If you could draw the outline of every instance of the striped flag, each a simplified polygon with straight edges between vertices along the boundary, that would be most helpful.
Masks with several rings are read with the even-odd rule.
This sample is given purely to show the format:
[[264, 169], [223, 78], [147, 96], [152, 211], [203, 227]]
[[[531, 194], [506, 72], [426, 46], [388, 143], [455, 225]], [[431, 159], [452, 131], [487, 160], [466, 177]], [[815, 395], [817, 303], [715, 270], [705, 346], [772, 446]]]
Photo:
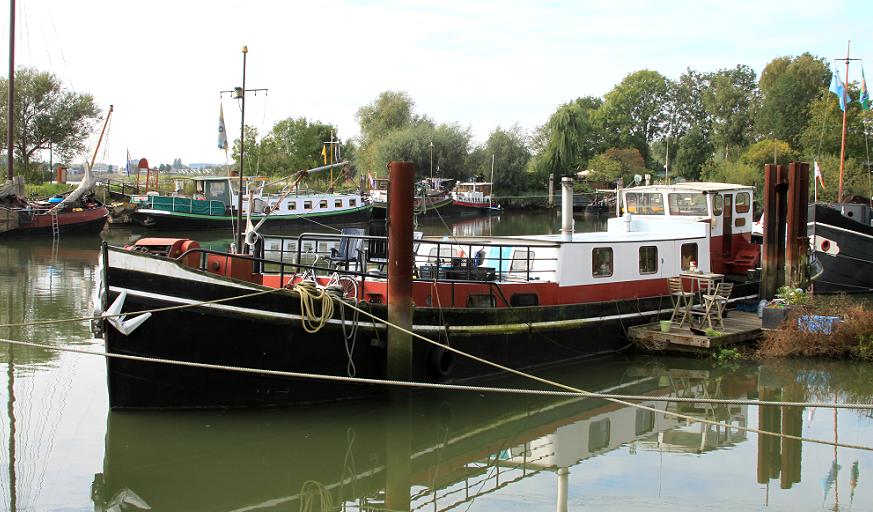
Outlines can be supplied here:
[[824, 185], [821, 169], [817, 161], [814, 161], [814, 179], [818, 180], [823, 189], [826, 189], [825, 184]]
[[223, 149], [226, 153], [228, 149], [228, 143], [226, 133], [224, 117], [223, 112], [223, 103], [220, 107], [220, 112], [218, 132], [218, 148]]
[[862, 78], [861, 85], [860, 100], [861, 106], [863, 110], [869, 110], [871, 107], [869, 95], [867, 88], [863, 68], [862, 66]]

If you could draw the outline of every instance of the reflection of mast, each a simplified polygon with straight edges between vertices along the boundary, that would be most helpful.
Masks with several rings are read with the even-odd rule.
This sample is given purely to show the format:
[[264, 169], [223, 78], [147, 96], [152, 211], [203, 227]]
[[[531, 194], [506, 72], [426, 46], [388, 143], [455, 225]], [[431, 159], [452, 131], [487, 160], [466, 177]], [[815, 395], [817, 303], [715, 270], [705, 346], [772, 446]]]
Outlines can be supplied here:
[[16, 478], [16, 470], [15, 466], [16, 452], [15, 439], [14, 392], [14, 365], [13, 361], [14, 355], [13, 345], [9, 343], [8, 348], [7, 379], [8, 394], [7, 411], [9, 419], [9, 458], [8, 469], [10, 492], [10, 511], [17, 511]]

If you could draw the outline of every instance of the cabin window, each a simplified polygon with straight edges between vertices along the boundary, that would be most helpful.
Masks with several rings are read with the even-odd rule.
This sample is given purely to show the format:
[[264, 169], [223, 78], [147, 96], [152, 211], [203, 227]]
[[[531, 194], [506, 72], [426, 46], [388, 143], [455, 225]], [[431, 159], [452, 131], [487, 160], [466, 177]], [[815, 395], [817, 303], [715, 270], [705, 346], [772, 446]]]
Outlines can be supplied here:
[[713, 199], [712, 206], [713, 204], [712, 212], [713, 216], [718, 216], [722, 215], [723, 206], [724, 204], [724, 200], [723, 196], [719, 194], [714, 194]]
[[290, 202], [286, 203], [286, 209], [290, 211], [291, 210], [296, 210], [297, 208], [297, 206], [296, 201], [288, 201]]
[[736, 195], [735, 207], [737, 213], [746, 213], [750, 211], [751, 200], [750, 199], [750, 194], [747, 192], [741, 192]]
[[357, 203], [356, 204], [356, 199], [352, 198], [354, 199], [349, 199], [349, 206], [351, 207], [355, 207]]
[[526, 249], [518, 249], [513, 252], [510, 267], [510, 271], [521, 271], [525, 272], [531, 269], [533, 260], [535, 259], [535, 253]]
[[589, 426], [589, 433], [588, 448], [589, 452], [594, 452], [608, 447], [610, 440], [610, 418], [605, 418], [598, 421], [592, 421]]
[[708, 216], [708, 209], [706, 196], [701, 193], [669, 193], [668, 198], [671, 215], [680, 216]]
[[594, 277], [609, 277], [613, 275], [613, 249], [609, 247], [604, 247], [602, 248], [594, 248], [592, 251], [592, 262], [593, 268], [592, 273]]
[[342, 205], [342, 200], [340, 199], [335, 199], [335, 205], [334, 203], [335, 208], [340, 208], [344, 205]]
[[649, 410], [637, 409], [635, 420], [635, 435], [639, 436], [653, 431], [655, 423], [655, 413]]
[[466, 307], [484, 308], [485, 307], [496, 307], [496, 299], [494, 295], [490, 294], [472, 294], [468, 296], [466, 302]]
[[441, 245], [439, 246], [430, 248], [428, 256], [428, 263], [437, 265], [448, 264], [455, 255], [454, 249], [449, 245]]
[[653, 274], [658, 272], [658, 252], [656, 246], [643, 246], [639, 248], [639, 270], [640, 274]]
[[626, 211], [630, 213], [644, 215], [664, 215], [663, 195], [660, 193], [652, 193], [630, 192], [625, 194], [625, 201]]
[[328, 208], [328, 201], [325, 199], [319, 201], [319, 208]]
[[538, 306], [538, 295], [535, 293], [518, 293], [516, 294], [512, 294], [510, 298], [510, 305], [514, 307], [534, 306]]
[[304, 210], [311, 210], [312, 208], [312, 201], [304, 201]]
[[681, 270], [688, 271], [691, 267], [691, 262], [695, 262], [695, 265], [698, 265], [698, 247], [697, 243], [687, 243], [681, 245]]
[[226, 199], [227, 183], [223, 181], [212, 181], [214, 182], [209, 182], [207, 188], [206, 186], [207, 198], [210, 200], [216, 200], [223, 201]]

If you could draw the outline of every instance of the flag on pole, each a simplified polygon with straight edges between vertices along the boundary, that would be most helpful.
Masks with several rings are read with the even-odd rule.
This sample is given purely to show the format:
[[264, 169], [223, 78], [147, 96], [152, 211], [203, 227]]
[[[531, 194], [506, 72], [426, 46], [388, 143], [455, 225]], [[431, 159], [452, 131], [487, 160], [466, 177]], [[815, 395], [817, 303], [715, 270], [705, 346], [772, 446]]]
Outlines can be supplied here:
[[323, 146], [321, 154], [323, 158], [323, 161], [324, 165], [327, 165], [327, 155], [328, 155], [327, 151], [327, 147], [324, 143]]
[[830, 86], [829, 91], [837, 95], [838, 97], [841, 110], [845, 112], [846, 108], [846, 104], [851, 102], [851, 98], [846, 91], [844, 85], [839, 76], [838, 70], [834, 69]]
[[130, 156], [129, 149], [126, 149], [126, 176], [130, 177]]
[[863, 68], [862, 66], [862, 76], [860, 96], [860, 100], [861, 106], [863, 110], [869, 110], [871, 107], [869, 95], [867, 88]]
[[226, 153], [228, 149], [228, 144], [223, 113], [223, 103], [220, 107], [220, 113], [218, 131], [218, 148], [223, 149]]
[[814, 161], [814, 179], [818, 180], [823, 189], [826, 189], [823, 179], [822, 173], [819, 165], [817, 161]]
[[334, 154], [335, 162], [340, 162], [341, 160], [340, 142], [338, 138], [334, 146]]

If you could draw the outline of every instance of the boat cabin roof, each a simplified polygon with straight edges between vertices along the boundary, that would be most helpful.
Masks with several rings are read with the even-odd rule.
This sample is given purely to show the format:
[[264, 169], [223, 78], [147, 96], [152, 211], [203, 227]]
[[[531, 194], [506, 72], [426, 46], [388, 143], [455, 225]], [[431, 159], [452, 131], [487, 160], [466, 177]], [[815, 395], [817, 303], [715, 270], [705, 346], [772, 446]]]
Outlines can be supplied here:
[[691, 192], [708, 193], [743, 190], [754, 190], [754, 186], [749, 186], [729, 183], [709, 182], [684, 182], [680, 183], [667, 185], [653, 185], [628, 188], [624, 189], [623, 192]]

